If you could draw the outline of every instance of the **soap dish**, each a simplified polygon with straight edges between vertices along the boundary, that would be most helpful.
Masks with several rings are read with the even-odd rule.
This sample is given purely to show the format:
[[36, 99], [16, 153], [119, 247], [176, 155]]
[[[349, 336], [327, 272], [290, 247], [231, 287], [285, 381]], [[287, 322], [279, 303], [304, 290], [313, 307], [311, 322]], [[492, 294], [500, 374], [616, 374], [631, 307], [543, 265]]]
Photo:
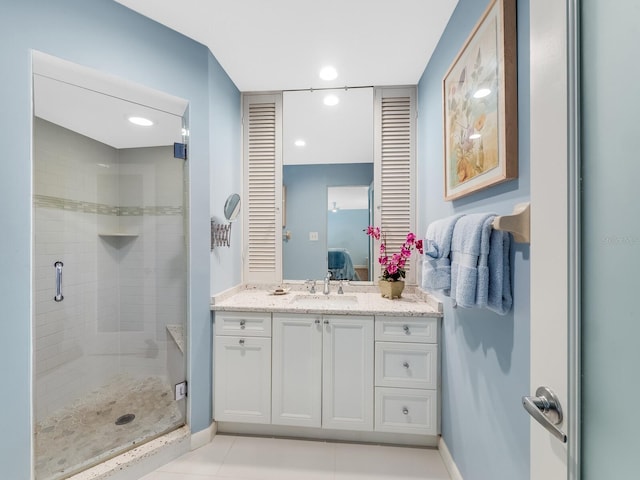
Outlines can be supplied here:
[[290, 289], [277, 288], [270, 293], [273, 295], [284, 295], [288, 293]]

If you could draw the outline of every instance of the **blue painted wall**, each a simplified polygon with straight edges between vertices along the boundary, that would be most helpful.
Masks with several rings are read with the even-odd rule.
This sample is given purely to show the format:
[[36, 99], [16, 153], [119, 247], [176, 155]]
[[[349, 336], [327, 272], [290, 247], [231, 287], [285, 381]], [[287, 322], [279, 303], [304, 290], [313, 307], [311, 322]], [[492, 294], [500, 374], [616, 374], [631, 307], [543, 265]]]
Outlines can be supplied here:
[[[284, 165], [283, 171], [283, 183], [286, 187], [286, 229], [292, 232], [291, 240], [283, 243], [283, 278], [291, 280], [318, 279], [324, 278], [327, 272], [327, 186], [369, 185], [373, 180], [373, 164], [356, 163], [352, 164]], [[309, 241], [309, 232], [318, 232], [318, 241]]]
[[[135, 13], [110, 0], [23, 0], [19, 2], [2, 2], [0, 13], [4, 26], [0, 31], [0, 61], [3, 67], [0, 118], [0, 133], [3, 149], [0, 183], [1, 224], [3, 233], [0, 237], [0, 281], [3, 333], [0, 337], [0, 377], [12, 393], [2, 396], [0, 423], [0, 462], [3, 478], [29, 479], [31, 459], [31, 229], [31, 63], [30, 50], [35, 49], [187, 99], [190, 103], [190, 265], [189, 294], [190, 312], [189, 333], [191, 428], [195, 432], [209, 426], [211, 414], [210, 340], [211, 336], [209, 246], [210, 173], [209, 159], [224, 152], [234, 156], [239, 144], [239, 135], [225, 138], [225, 117], [236, 128], [240, 107], [238, 94], [205, 47]], [[212, 121], [210, 105], [219, 106]], [[241, 162], [239, 156], [230, 161]]]
[[[517, 244], [512, 251], [512, 273], [514, 308], [507, 316], [500, 316], [484, 310], [453, 308], [448, 297], [443, 297], [444, 308], [442, 362], [442, 436], [465, 480], [515, 479], [524, 480], [529, 478], [529, 418], [522, 408], [520, 397], [529, 392], [529, 324], [529, 246]], [[419, 83], [418, 171], [418, 231], [423, 234], [431, 221], [459, 212], [465, 213], [494, 211], [499, 214], [511, 213], [514, 204], [529, 200], [529, 0], [518, 0], [518, 85], [519, 175], [517, 179], [452, 202], [443, 201], [443, 168], [442, 79], [489, 2], [485, 0], [460, 0], [458, 5]]]
[[[242, 194], [242, 176], [241, 143], [242, 128], [241, 119], [241, 94], [226, 74], [213, 55], [209, 54], [210, 127], [211, 159], [210, 184], [216, 187], [211, 190], [211, 215], [217, 222], [228, 223], [224, 215], [224, 207], [227, 197], [233, 193]], [[231, 246], [215, 248], [211, 255], [211, 296], [241, 283], [242, 279], [241, 257], [242, 231], [241, 212], [232, 224], [231, 235]]]

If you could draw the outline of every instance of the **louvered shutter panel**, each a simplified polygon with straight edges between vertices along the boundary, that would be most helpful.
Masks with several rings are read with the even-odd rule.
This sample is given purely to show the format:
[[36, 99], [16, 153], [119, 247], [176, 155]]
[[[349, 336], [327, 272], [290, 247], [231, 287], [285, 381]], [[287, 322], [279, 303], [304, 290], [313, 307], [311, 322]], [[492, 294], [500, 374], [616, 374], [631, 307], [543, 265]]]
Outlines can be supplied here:
[[[413, 205], [415, 201], [415, 148], [416, 112], [415, 103], [416, 95], [414, 86], [404, 88], [379, 88], [376, 92], [376, 128], [375, 199], [376, 210], [374, 214], [376, 225], [380, 226], [386, 237], [387, 250], [391, 253], [399, 253], [408, 232], [415, 232], [415, 209]], [[416, 284], [415, 263], [418, 256], [414, 253], [408, 266], [406, 282]], [[380, 266], [376, 263], [376, 278], [380, 273]], [[379, 244], [373, 252], [377, 260]]]
[[244, 172], [246, 199], [244, 230], [245, 234], [244, 283], [278, 283], [281, 277], [281, 251], [282, 247], [281, 236], [282, 167], [281, 142], [281, 94], [272, 95], [247, 95], [243, 96], [244, 108]]

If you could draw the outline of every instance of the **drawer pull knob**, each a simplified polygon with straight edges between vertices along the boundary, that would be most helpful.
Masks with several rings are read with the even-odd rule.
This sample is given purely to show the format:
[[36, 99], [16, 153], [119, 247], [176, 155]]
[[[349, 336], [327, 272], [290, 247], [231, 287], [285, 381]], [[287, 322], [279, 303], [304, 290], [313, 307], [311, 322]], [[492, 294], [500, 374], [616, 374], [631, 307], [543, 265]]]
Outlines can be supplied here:
[[404, 415], [408, 415], [409, 413], [409, 411], [407, 407], [403, 407], [402, 412]]
[[241, 329], [245, 329], [246, 320], [245, 322], [245, 320], [241, 320], [240, 323], [240, 327]]
[[239, 342], [240, 345], [243, 346], [244, 346], [245, 342], [245, 339], [240, 339]]
[[404, 368], [408, 369], [409, 367], [409, 363], [405, 361], [406, 362], [402, 362], [404, 363], [402, 364]]
[[404, 325], [403, 328], [403, 329], [405, 333], [406, 334], [410, 334], [410, 330], [408, 325]]

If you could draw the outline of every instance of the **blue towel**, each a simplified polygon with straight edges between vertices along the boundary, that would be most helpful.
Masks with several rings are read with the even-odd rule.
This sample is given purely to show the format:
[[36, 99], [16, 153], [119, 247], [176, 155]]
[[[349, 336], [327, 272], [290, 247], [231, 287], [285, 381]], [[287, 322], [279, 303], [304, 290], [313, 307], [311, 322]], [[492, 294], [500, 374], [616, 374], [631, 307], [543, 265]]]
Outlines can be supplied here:
[[459, 218], [464, 214], [458, 214], [432, 222], [428, 226], [423, 244], [424, 252], [422, 270], [422, 287], [431, 290], [442, 290], [448, 296], [451, 285], [451, 278], [450, 255], [451, 243], [454, 227]]
[[456, 301], [457, 305], [468, 308], [483, 307], [487, 305], [488, 299], [490, 238], [492, 230], [492, 223], [496, 214], [484, 213], [466, 215], [458, 220], [455, 225], [451, 245], [451, 298]]
[[490, 250], [488, 259], [489, 273], [487, 308], [501, 315], [504, 315], [509, 312], [512, 306], [512, 298], [510, 278], [510, 256], [511, 234], [505, 231], [493, 230], [491, 234], [490, 245]]
[[340, 269], [344, 268], [346, 259], [345, 258], [345, 251], [329, 249], [328, 252], [328, 269]]

